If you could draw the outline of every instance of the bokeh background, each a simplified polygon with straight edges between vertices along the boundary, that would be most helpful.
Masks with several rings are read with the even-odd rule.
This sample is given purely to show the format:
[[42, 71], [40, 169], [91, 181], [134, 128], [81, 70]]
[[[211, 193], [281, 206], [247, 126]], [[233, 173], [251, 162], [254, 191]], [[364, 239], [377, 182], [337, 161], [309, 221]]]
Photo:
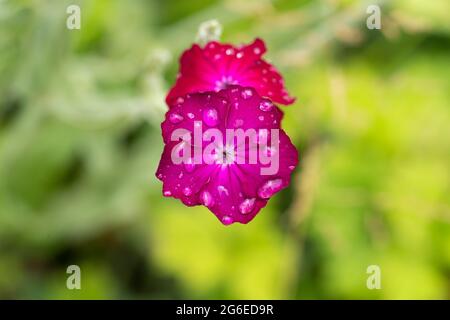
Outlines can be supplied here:
[[[450, 295], [450, 38], [450, 2], [443, 0], [354, 1], [348, 0], [149, 1], [101, 0], [70, 1], [42, 0], [0, 0], [0, 298], [13, 299], [197, 298], [202, 299], [410, 299], [448, 299]], [[210, 19], [218, 19], [223, 27], [222, 40], [236, 44], [249, 42], [258, 36], [267, 41], [267, 56], [284, 74], [289, 91], [299, 99], [294, 105], [285, 108], [284, 127], [300, 151], [301, 163], [289, 188], [278, 194], [250, 224], [225, 227], [204, 207], [187, 208], [176, 200], [161, 197], [161, 183], [153, 176], [163, 147], [159, 126], [165, 111], [164, 96], [175, 78], [180, 53], [194, 42], [199, 24]], [[378, 3], [382, 11], [382, 30], [366, 29], [366, 7]], [[66, 29], [66, 7], [72, 3], [81, 6], [81, 30]], [[66, 289], [66, 267], [72, 264], [80, 265], [82, 290]], [[381, 290], [367, 290], [368, 265], [381, 266]]]

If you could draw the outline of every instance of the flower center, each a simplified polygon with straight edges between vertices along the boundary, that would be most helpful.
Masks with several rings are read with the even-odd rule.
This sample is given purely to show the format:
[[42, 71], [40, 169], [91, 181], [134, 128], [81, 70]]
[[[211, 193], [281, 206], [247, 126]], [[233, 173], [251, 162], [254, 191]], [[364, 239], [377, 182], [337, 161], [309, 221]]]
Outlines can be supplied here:
[[216, 163], [220, 164], [225, 165], [233, 164], [235, 161], [235, 154], [234, 147], [229, 145], [225, 145], [227, 146], [218, 146], [215, 151], [216, 155]]

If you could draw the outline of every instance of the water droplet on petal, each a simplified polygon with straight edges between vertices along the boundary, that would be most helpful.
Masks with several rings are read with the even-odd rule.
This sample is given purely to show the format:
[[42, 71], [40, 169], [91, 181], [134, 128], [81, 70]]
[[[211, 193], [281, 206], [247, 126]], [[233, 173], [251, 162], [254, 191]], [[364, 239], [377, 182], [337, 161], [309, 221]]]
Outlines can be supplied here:
[[225, 187], [221, 185], [220, 184], [217, 188], [217, 189], [219, 193], [219, 195], [221, 195], [222, 197], [223, 194], [227, 196], [229, 195], [228, 189]]
[[229, 48], [225, 51], [226, 55], [232, 55], [234, 52], [234, 50], [230, 48]]
[[282, 184], [282, 180], [280, 179], [273, 179], [275, 180], [270, 180], [266, 182], [259, 188], [258, 192], [258, 196], [261, 198], [265, 199], [269, 198], [274, 194], [280, 190], [281, 190]]
[[225, 225], [229, 225], [233, 223], [234, 221], [231, 217], [227, 216], [224, 216], [222, 219], [222, 223]]
[[259, 55], [261, 52], [260, 48], [256, 47], [253, 49], [254, 54]]
[[265, 120], [264, 119], [264, 116], [260, 116], [257, 118], [261, 121]]
[[214, 200], [210, 192], [209, 192], [205, 190], [201, 192], [200, 197], [201, 202], [204, 206], [208, 207], [212, 207], [214, 204]]
[[208, 108], [203, 111], [203, 120], [207, 125], [211, 127], [215, 126], [219, 123], [219, 119], [217, 110], [214, 108]]
[[163, 174], [161, 173], [160, 172], [157, 176], [158, 179], [162, 179], [163, 178]]
[[176, 101], [177, 104], [181, 104], [184, 103], [184, 98], [182, 97], [178, 97]]
[[252, 199], [245, 199], [239, 206], [239, 210], [242, 214], [246, 214], [250, 213], [253, 209], [255, 204], [255, 198], [250, 198]]
[[192, 113], [191, 112], [187, 113], [188, 118], [192, 119], [196, 116]]
[[293, 170], [295, 169], [295, 166], [292, 165], [287, 168], [292, 171]]
[[236, 55], [236, 58], [240, 59], [241, 58], [242, 58], [244, 54], [242, 52], [238, 52]]
[[172, 195], [171, 191], [164, 191], [163, 195], [166, 196], [171, 196]]
[[178, 176], [179, 179], [183, 178], [183, 172], [180, 172], [180, 174]]
[[267, 100], [263, 100], [260, 104], [259, 107], [261, 111], [267, 112], [271, 110], [272, 110], [273, 106], [273, 103], [271, 101]]
[[169, 121], [174, 124], [176, 124], [180, 122], [185, 118], [179, 114], [175, 113], [171, 113], [169, 116]]
[[243, 99], [247, 99], [251, 97], [253, 94], [252, 90], [250, 89], [244, 89], [241, 93], [241, 95]]
[[185, 187], [183, 190], [183, 194], [186, 196], [190, 196], [192, 193], [192, 189], [189, 187]]

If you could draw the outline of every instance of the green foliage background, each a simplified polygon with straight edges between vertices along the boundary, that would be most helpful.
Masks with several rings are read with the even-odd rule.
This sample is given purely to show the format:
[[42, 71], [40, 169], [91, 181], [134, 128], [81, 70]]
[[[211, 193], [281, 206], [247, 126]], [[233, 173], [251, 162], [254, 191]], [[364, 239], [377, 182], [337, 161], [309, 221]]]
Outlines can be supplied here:
[[[301, 298], [446, 299], [450, 297], [450, 32], [450, 2], [443, 0], [354, 1], [350, 0], [148, 1], [102, 0], [0, 0], [0, 298], [87, 299], [117, 298], [294, 299]], [[153, 176], [163, 147], [159, 127], [165, 113], [164, 96], [176, 76], [179, 54], [191, 45], [201, 21], [217, 18], [225, 29], [221, 40], [234, 43], [248, 42], [258, 35], [267, 41], [268, 57], [284, 73], [289, 91], [299, 99], [296, 104], [285, 108], [284, 127], [300, 150], [301, 164], [289, 189], [282, 192], [248, 225], [222, 226], [205, 207], [188, 208], [161, 195], [161, 183]], [[377, 2], [382, 8], [382, 30], [366, 29], [366, 7]], [[66, 290], [66, 268], [73, 263], [82, 267], [82, 290]], [[68, 4], [81, 5], [82, 29], [73, 31], [65, 28]], [[382, 290], [366, 289], [366, 267], [373, 264], [381, 266]]]

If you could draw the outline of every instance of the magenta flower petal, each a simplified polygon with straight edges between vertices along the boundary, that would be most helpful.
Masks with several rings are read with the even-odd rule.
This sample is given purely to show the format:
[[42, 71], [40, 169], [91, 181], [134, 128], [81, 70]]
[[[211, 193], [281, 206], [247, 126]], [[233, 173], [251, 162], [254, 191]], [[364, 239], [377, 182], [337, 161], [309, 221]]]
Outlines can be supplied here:
[[[292, 172], [298, 164], [298, 152], [284, 131], [279, 128], [283, 113], [269, 100], [262, 97], [253, 89], [248, 87], [232, 86], [217, 92], [210, 92], [189, 94], [179, 99], [166, 114], [166, 118], [161, 126], [165, 146], [156, 175], [163, 183], [163, 195], [179, 199], [187, 206], [203, 205], [209, 208], [223, 224], [227, 225], [235, 222], [246, 223], [250, 222], [272, 196], [289, 185]], [[223, 140], [211, 141], [204, 139], [208, 129], [214, 129], [222, 134]], [[241, 140], [236, 136], [227, 141], [227, 129], [233, 129], [240, 132], [253, 133]], [[185, 157], [183, 163], [174, 163], [173, 154]], [[273, 158], [271, 162], [261, 160], [262, 155]], [[251, 161], [251, 151], [258, 155], [256, 161]], [[210, 147], [210, 154], [204, 151]], [[204, 160], [209, 159], [213, 161], [208, 163]], [[273, 166], [276, 170], [267, 170]]]
[[237, 85], [251, 87], [255, 88], [260, 96], [266, 97], [277, 103], [288, 105], [293, 103], [295, 99], [289, 96], [285, 88], [283, 79], [275, 67], [265, 61], [261, 57], [267, 51], [264, 42], [260, 39], [256, 39], [253, 43], [238, 48], [228, 44], [223, 44], [216, 42], [210, 42], [203, 48], [195, 44], [183, 53], [180, 59], [180, 71], [176, 83], [170, 91], [166, 99], [167, 105], [172, 105], [178, 97], [191, 93], [197, 92], [218, 91], [232, 85]]

